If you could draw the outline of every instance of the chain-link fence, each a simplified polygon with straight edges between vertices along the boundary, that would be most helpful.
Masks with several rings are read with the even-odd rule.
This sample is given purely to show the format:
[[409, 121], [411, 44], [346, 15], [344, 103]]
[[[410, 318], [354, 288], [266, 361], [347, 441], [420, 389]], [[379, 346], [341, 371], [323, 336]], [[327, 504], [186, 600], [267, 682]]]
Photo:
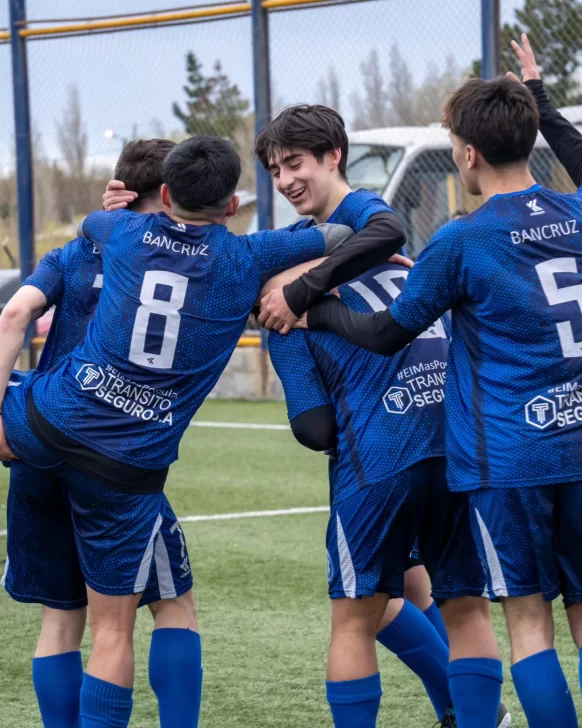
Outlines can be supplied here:
[[[178, 141], [192, 134], [211, 133], [233, 138], [244, 162], [240, 188], [243, 206], [234, 224], [237, 231], [252, 229], [255, 201], [253, 142], [254, 132], [251, 19], [247, 16], [209, 22], [44, 40], [32, 39], [27, 42], [33, 140], [36, 256], [72, 237], [78, 217], [100, 205], [102, 192], [125, 140], [164, 136]], [[273, 111], [295, 102], [326, 103], [342, 112], [351, 135], [349, 174], [352, 187], [364, 186], [382, 193], [401, 215], [407, 229], [410, 251], [417, 255], [432, 233], [456, 211], [468, 211], [479, 203], [464, 192], [451, 159], [449, 138], [439, 125], [445, 98], [466, 77], [480, 72], [481, 40], [481, 0], [452, 0], [446, 4], [427, 0], [373, 0], [269, 13]], [[553, 99], [561, 106], [582, 103], [579, 67], [582, 8], [581, 0], [501, 0], [501, 70], [514, 68], [508, 41], [525, 29], [530, 35]], [[0, 115], [0, 241], [9, 254], [0, 252], [0, 268], [18, 264], [10, 46], [0, 44], [0, 69], [4, 103]], [[95, 12], [91, 0], [27, 0], [30, 28], [41, 17], [51, 26], [72, 17], [87, 18]], [[546, 147], [538, 147], [532, 159], [532, 171], [541, 182], [566, 189], [569, 181]], [[124, 14], [171, 10], [176, 0], [125, 0]], [[291, 222], [295, 212], [275, 194], [275, 225]], [[119, 13], [117, 0], [100, 0], [98, 14]], [[7, 26], [7, 1], [0, 1], [0, 26]]]

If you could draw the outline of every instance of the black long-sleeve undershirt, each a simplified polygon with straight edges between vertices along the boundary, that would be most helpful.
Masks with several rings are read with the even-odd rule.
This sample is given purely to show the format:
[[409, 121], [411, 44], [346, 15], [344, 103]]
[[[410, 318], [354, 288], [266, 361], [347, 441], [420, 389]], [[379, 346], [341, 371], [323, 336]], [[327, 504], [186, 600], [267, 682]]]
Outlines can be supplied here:
[[318, 303], [308, 311], [307, 320], [309, 329], [332, 331], [359, 347], [386, 356], [392, 356], [414, 340], [421, 333], [407, 329], [394, 320], [389, 310], [368, 314], [356, 312], [345, 305], [335, 296], [327, 296], [324, 300]]
[[330, 450], [336, 447], [337, 441], [337, 426], [334, 407], [330, 404], [313, 408], [299, 415], [290, 421], [290, 425], [294, 436], [300, 444], [314, 451], [323, 451]]
[[582, 135], [570, 122], [565, 119], [553, 105], [546, 92], [542, 80], [532, 80], [525, 83], [534, 96], [540, 115], [540, 131], [543, 136], [577, 187], [582, 186]]
[[347, 241], [336, 248], [330, 256], [322, 263], [283, 288], [283, 293], [288, 306], [296, 316], [300, 316], [318, 301], [323, 294], [333, 288], [354, 278], [387, 259], [402, 248], [405, 242], [405, 234], [402, 226], [396, 215], [390, 212], [382, 212], [371, 216], [366, 226]]

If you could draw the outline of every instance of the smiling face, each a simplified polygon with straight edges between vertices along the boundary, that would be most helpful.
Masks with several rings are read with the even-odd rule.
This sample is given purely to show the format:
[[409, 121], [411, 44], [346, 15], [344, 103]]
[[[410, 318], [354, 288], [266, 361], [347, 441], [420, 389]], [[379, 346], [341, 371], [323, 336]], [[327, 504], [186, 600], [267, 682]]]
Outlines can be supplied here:
[[325, 153], [320, 162], [311, 151], [303, 149], [276, 149], [273, 155], [269, 160], [269, 171], [273, 179], [276, 188], [295, 208], [298, 214], [319, 217], [328, 205], [336, 186], [342, 179], [338, 169], [341, 154], [340, 149]]

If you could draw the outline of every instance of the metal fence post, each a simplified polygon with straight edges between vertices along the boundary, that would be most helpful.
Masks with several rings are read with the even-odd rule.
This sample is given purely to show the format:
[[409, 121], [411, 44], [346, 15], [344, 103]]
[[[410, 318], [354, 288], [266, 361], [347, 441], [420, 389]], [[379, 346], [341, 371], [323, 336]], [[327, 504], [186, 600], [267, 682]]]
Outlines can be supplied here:
[[482, 79], [494, 79], [500, 74], [500, 11], [499, 0], [481, 0], [482, 47]]
[[[268, 11], [261, 6], [261, 0], [252, 0], [252, 24], [255, 125], [255, 135], [271, 120], [271, 98]], [[270, 176], [257, 159], [256, 166], [256, 182], [258, 229], [272, 229], [274, 225], [273, 212], [273, 184]]]
[[[26, 55], [26, 41], [18, 35], [26, 16], [25, 0], [9, 0], [14, 104], [16, 155], [16, 172], [20, 261], [21, 281], [31, 274], [34, 264], [34, 225], [33, 202], [32, 161], [27, 60]], [[30, 326], [24, 345], [28, 348], [34, 327]]]

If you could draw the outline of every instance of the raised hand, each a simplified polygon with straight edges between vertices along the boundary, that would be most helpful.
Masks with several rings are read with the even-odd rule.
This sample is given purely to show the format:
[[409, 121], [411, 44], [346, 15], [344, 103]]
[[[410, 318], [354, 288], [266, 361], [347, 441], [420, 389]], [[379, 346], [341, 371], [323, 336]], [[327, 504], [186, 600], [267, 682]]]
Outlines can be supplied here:
[[[524, 32], [521, 37], [522, 46], [515, 40], [511, 41], [512, 48], [516, 56], [520, 63], [522, 72], [522, 77], [521, 81], [524, 83], [531, 80], [541, 80], [541, 75], [536, 62], [535, 57], [527, 36]], [[505, 75], [520, 83], [520, 80], [516, 74], [509, 72]]]

